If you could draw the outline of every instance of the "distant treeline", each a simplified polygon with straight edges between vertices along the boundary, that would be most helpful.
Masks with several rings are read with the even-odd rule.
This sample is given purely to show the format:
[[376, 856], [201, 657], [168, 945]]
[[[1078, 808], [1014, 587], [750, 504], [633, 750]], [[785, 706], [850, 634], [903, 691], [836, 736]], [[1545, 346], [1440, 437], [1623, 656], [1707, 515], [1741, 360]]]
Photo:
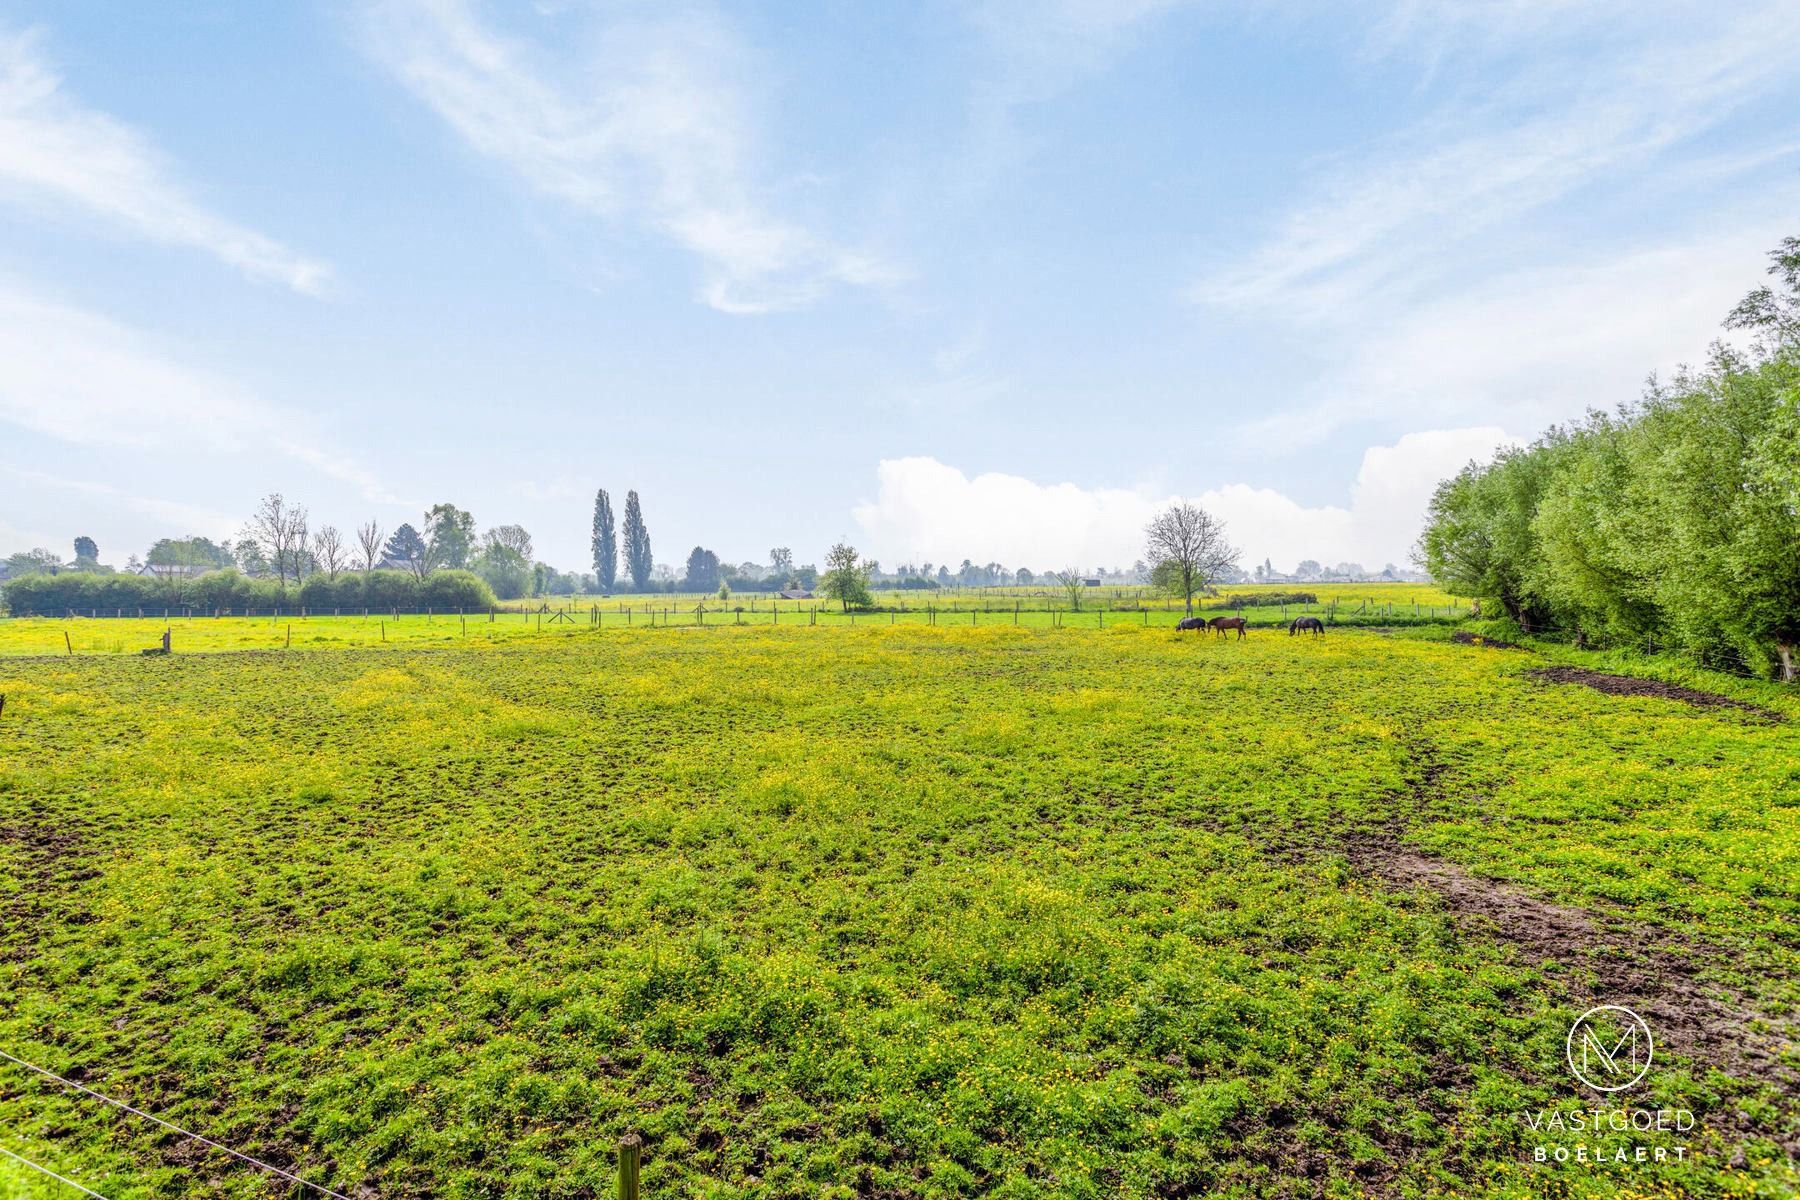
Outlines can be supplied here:
[[275, 578], [251, 578], [229, 568], [186, 578], [167, 578], [83, 572], [29, 575], [6, 582], [6, 604], [14, 615], [145, 609], [190, 608], [203, 611], [302, 606], [314, 611], [399, 608], [478, 609], [495, 604], [494, 592], [482, 578], [466, 570], [435, 570], [421, 577], [406, 571], [381, 569], [340, 574], [335, 580], [320, 574], [309, 577], [297, 588], [282, 589]]
[[1753, 291], [1727, 318], [1727, 328], [1751, 331], [1755, 344], [1748, 352], [1716, 344], [1704, 369], [1682, 371], [1666, 384], [1653, 382], [1642, 401], [1547, 433], [1526, 449], [1502, 452], [1489, 464], [1472, 464], [1436, 490], [1419, 549], [1432, 574], [1447, 590], [1493, 602], [1525, 632], [1561, 630], [1587, 645], [1657, 644], [1683, 650], [1702, 662], [1795, 679], [1800, 641], [1800, 239], [1788, 239], [1773, 256], [1780, 286]]

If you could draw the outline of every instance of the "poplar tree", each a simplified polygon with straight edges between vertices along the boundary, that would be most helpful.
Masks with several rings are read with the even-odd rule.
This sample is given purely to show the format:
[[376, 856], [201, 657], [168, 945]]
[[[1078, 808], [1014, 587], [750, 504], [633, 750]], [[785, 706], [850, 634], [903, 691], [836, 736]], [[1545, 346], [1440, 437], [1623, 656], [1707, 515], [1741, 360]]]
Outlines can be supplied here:
[[617, 549], [614, 518], [609, 495], [605, 489], [598, 489], [594, 507], [592, 541], [593, 562], [600, 589], [604, 594], [614, 590], [617, 577]]
[[640, 591], [646, 590], [653, 568], [652, 549], [648, 533], [643, 519], [639, 498], [635, 490], [629, 490], [627, 498], [623, 523], [624, 549], [627, 570], [631, 577], [635, 588]]

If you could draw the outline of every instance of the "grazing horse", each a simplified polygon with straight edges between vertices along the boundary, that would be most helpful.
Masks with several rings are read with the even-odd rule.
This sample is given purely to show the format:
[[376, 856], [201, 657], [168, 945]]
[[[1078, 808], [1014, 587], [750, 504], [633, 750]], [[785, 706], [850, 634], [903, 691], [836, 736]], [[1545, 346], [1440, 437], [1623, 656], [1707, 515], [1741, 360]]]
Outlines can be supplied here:
[[1207, 622], [1208, 626], [1212, 628], [1218, 636], [1223, 637], [1226, 631], [1235, 629], [1240, 640], [1246, 637], [1247, 625], [1247, 619], [1240, 617], [1214, 617]]
[[1200, 617], [1190, 616], [1180, 620], [1176, 627], [1176, 631], [1195, 630], [1201, 630], [1207, 627], [1206, 619]]
[[1302, 631], [1312, 632], [1316, 635], [1323, 635], [1324, 627], [1320, 619], [1310, 616], [1303, 616], [1295, 619], [1290, 625], [1290, 636]]

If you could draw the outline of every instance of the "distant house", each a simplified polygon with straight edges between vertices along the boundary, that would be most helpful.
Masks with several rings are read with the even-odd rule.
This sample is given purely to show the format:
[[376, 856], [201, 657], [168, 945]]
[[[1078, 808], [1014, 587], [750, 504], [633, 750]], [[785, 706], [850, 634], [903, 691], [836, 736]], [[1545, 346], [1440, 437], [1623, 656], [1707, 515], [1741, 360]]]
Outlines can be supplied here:
[[1095, 588], [1100, 587], [1102, 582], [1100, 578], [1094, 577], [1082, 579], [1083, 586], [1091, 588]]
[[792, 589], [790, 590], [782, 590], [779, 594], [780, 598], [792, 600], [806, 600], [815, 598], [813, 591], [802, 589]]

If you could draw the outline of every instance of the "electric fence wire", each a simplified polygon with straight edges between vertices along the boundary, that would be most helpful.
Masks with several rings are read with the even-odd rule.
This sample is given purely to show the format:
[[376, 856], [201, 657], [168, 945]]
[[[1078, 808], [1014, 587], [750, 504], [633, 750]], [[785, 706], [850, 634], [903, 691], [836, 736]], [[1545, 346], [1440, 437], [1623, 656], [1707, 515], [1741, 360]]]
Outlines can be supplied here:
[[336, 1200], [352, 1200], [348, 1196], [307, 1180], [179, 1126], [56, 1074], [0, 1049], [0, 1059], [4, 1059], [46, 1078], [214, 1149], [218, 1150], [234, 1158]]

